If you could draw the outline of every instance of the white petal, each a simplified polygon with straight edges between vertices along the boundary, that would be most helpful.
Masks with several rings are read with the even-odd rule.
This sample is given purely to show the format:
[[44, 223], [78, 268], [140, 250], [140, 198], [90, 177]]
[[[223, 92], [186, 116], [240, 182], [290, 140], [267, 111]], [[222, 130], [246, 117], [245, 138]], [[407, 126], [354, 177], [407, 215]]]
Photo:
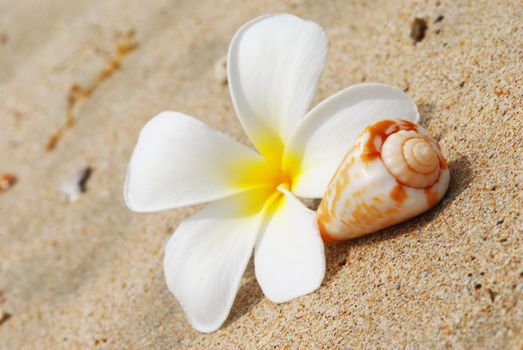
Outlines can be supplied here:
[[415, 103], [403, 92], [393, 87], [387, 85], [374, 83], [365, 83], [352, 86], [337, 93], [323, 101], [308, 113], [291, 136], [285, 150], [284, 163], [284, 168], [296, 174], [294, 179], [292, 191], [299, 196], [311, 198], [317, 198], [322, 197], [330, 179], [334, 173], [343, 157], [352, 146], [359, 133], [368, 125], [380, 119], [394, 119], [398, 118], [418, 122], [419, 114]]
[[164, 270], [167, 286], [179, 301], [193, 327], [202, 332], [211, 332], [219, 328], [228, 316], [257, 237], [262, 220], [261, 210], [267, 196], [259, 190], [250, 191], [212, 203], [195, 215], [181, 223], [168, 242], [165, 249]]
[[314, 95], [326, 58], [328, 43], [326, 36], [321, 27], [316, 24], [288, 14], [280, 14], [259, 17], [241, 27], [234, 37], [230, 45], [228, 57], [228, 77], [230, 92], [237, 114], [246, 132], [259, 151], [267, 158], [279, 162], [283, 151], [283, 146], [286, 138], [305, 114]]
[[276, 303], [284, 302], [311, 292], [319, 288], [324, 277], [325, 265], [324, 246], [317, 226], [315, 213], [307, 208], [288, 191], [283, 191], [284, 195], [280, 196], [270, 209], [270, 215], [264, 222], [264, 226], [255, 248], [255, 270], [257, 279], [266, 297]]
[[130, 209], [141, 212], [150, 212], [211, 201], [260, 186], [269, 176], [271, 171], [266, 162], [258, 154], [208, 126], [196, 119], [178, 112], [163, 112], [149, 121], [142, 130], [129, 164], [124, 193], [125, 200]]

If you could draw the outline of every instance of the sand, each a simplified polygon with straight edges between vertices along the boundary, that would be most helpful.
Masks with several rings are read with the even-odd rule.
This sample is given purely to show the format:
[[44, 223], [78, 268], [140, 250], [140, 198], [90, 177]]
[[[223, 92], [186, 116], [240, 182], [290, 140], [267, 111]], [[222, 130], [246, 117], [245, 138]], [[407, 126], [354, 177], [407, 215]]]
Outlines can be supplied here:
[[[335, 348], [395, 348], [520, 349], [523, 344], [523, 225], [521, 216], [523, 81], [523, 8], [520, 1], [260, 1], [141, 1], [19, 0], [0, 3], [0, 174], [13, 173], [19, 182], [0, 194], [0, 309], [11, 316], [0, 321], [0, 349], [10, 349]], [[163, 246], [178, 223], [197, 209], [191, 208], [154, 214], [132, 214], [123, 203], [122, 190], [126, 166], [142, 125], [152, 116], [166, 108], [191, 114], [242, 142], [248, 142], [234, 114], [226, 86], [215, 72], [215, 65], [226, 53], [231, 36], [243, 22], [266, 12], [290, 12], [322, 24], [330, 39], [329, 57], [315, 104], [341, 88], [364, 81], [378, 81], [401, 87], [416, 101], [422, 114], [422, 124], [439, 139], [453, 175], [448, 193], [438, 207], [412, 220], [369, 236], [326, 248], [327, 275], [319, 291], [279, 306], [263, 297], [250, 264], [230, 316], [220, 330], [207, 336], [192, 329], [164, 283], [161, 266]], [[71, 203], [59, 190], [70, 177], [88, 165], [93, 171], [77, 201]], [[415, 45], [409, 33], [415, 17], [425, 19], [428, 27], [424, 38]], [[49, 138], [63, 127], [69, 112], [76, 122], [64, 131], [53, 149], [48, 151]]]

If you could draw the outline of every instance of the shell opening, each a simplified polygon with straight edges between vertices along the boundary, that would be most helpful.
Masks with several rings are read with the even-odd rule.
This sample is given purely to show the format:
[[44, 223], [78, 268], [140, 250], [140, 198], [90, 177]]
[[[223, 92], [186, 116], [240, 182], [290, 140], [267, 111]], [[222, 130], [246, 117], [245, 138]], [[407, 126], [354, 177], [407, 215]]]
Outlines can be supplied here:
[[397, 180], [406, 185], [417, 188], [425, 188], [435, 183], [439, 176], [439, 163], [438, 150], [426, 139], [418, 133], [414, 131], [401, 130], [389, 136], [383, 144], [381, 151], [382, 160], [390, 172]]

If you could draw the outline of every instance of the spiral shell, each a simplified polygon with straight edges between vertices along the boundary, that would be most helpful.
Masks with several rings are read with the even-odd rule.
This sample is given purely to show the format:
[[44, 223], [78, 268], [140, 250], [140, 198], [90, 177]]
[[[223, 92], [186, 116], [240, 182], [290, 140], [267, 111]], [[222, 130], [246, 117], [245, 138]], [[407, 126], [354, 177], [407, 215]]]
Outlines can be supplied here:
[[438, 144], [425, 129], [411, 122], [403, 120], [381, 120], [367, 127], [360, 135], [352, 148], [346, 155], [333, 176], [318, 209], [317, 219], [321, 234], [325, 242], [334, 242], [354, 238], [371, 233], [414, 217], [434, 206], [442, 199], [448, 187], [450, 175], [446, 161], [442, 155]]

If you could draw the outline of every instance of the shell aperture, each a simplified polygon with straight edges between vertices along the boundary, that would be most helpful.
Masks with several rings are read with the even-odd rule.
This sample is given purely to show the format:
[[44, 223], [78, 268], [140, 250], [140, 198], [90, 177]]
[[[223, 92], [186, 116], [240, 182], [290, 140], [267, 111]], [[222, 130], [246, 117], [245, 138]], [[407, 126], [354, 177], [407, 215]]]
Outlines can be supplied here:
[[367, 126], [358, 137], [354, 145], [345, 156], [331, 179], [317, 212], [317, 220], [323, 240], [330, 243], [354, 238], [371, 233], [409, 219], [431, 208], [442, 199], [448, 187], [450, 176], [447, 164], [435, 139], [422, 127], [409, 121], [384, 119]]

